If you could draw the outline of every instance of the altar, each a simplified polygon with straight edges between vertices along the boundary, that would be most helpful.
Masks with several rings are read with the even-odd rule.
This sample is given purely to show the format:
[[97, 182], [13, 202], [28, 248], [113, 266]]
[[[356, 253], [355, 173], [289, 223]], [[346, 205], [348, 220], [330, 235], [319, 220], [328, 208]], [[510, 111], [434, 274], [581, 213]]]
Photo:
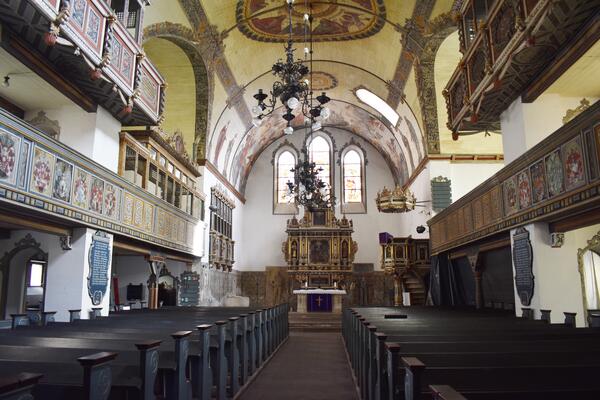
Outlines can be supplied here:
[[346, 294], [346, 290], [334, 289], [298, 289], [292, 291], [297, 297], [297, 312], [301, 313], [314, 312], [323, 312], [342, 313], [342, 296]]

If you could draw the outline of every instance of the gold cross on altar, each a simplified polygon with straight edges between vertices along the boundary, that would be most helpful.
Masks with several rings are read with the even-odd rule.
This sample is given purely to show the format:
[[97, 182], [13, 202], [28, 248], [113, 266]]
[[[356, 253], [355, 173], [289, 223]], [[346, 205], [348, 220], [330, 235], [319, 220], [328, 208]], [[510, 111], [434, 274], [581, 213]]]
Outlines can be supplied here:
[[319, 308], [321, 307], [321, 303], [323, 300], [321, 296], [318, 296], [316, 300], [317, 304]]

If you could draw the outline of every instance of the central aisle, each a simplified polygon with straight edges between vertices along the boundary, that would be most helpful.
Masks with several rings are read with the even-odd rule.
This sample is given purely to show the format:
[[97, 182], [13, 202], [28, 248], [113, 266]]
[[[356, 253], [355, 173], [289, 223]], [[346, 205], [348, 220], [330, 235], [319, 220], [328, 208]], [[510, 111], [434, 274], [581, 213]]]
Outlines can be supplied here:
[[358, 400], [350, 367], [347, 360], [340, 332], [318, 332], [292, 331], [288, 340], [274, 356], [240, 397], [240, 400], [334, 400]]

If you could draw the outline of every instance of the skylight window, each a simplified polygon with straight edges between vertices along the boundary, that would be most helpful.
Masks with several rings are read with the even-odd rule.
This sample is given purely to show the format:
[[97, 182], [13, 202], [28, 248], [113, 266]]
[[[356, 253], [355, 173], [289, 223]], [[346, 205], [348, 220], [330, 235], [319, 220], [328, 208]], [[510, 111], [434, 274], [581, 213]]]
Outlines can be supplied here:
[[355, 91], [356, 96], [363, 102], [379, 112], [395, 127], [399, 119], [399, 115], [386, 102], [376, 95], [368, 90], [362, 88]]

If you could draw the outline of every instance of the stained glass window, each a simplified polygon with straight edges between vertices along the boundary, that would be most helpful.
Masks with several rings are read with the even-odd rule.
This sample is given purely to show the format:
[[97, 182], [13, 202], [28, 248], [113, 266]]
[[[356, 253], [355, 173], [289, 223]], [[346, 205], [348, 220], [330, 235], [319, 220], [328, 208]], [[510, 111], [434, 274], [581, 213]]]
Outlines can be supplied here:
[[289, 196], [287, 182], [290, 181], [294, 182], [294, 173], [290, 171], [295, 167], [296, 161], [296, 157], [288, 150], [281, 152], [277, 159], [277, 203], [293, 203], [293, 197]]
[[330, 146], [326, 139], [320, 136], [316, 136], [310, 143], [309, 148], [309, 152], [310, 160], [314, 162], [318, 168], [322, 168], [322, 170], [318, 175], [321, 180], [328, 186], [331, 184], [330, 179], [331, 174], [330, 169]]
[[362, 161], [360, 156], [356, 150], [348, 150], [343, 157], [343, 161], [344, 203], [360, 203], [363, 201], [362, 196]]

